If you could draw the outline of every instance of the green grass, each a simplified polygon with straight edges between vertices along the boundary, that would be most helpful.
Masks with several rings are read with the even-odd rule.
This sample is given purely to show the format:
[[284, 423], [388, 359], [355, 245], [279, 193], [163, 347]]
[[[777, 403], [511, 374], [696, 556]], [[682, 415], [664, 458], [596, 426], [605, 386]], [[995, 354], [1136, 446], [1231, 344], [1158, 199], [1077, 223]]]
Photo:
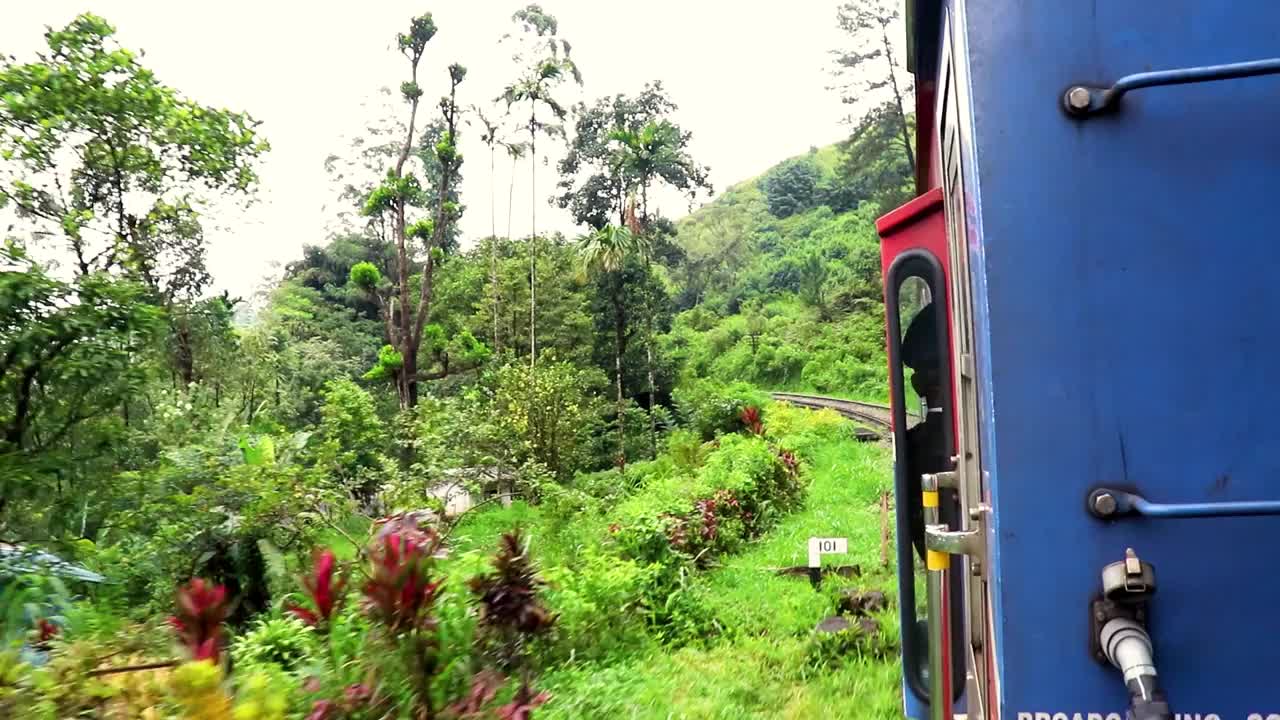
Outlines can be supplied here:
[[[675, 649], [653, 646], [619, 662], [562, 666], [543, 677], [539, 685], [552, 693], [554, 699], [538, 716], [549, 718], [898, 718], [900, 714], [898, 663], [892, 658], [848, 657], [837, 668], [814, 668], [808, 661], [812, 626], [834, 611], [832, 592], [844, 583], [861, 589], [891, 589], [892, 571], [880, 566], [880, 528], [878, 497], [890, 486], [889, 455], [884, 447], [840, 440], [823, 442], [811, 452], [812, 480], [806, 509], [791, 516], [741, 554], [724, 560], [722, 566], [697, 577], [693, 591], [725, 630], [705, 646]], [[828, 579], [824, 592], [815, 592], [804, 578], [776, 576], [772, 568], [805, 564], [809, 536], [848, 536], [850, 547], [849, 557], [826, 556], [833, 563], [861, 565], [864, 577], [847, 581]], [[891, 613], [880, 620], [887, 635], [897, 638]]]

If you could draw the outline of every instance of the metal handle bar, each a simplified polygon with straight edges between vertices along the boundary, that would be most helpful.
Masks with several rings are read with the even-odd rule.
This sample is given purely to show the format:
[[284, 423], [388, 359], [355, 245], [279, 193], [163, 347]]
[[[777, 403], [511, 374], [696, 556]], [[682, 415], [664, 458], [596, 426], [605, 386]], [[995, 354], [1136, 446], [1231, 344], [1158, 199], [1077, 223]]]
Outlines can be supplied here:
[[1088, 503], [1089, 511], [1097, 517], [1107, 519], [1120, 516], [1135, 515], [1152, 518], [1197, 518], [1267, 516], [1280, 515], [1280, 501], [1245, 501], [1206, 503], [1158, 503], [1152, 502], [1137, 494], [1105, 488], [1099, 488], [1090, 493]]
[[1280, 58], [1270, 58], [1256, 61], [1138, 73], [1124, 76], [1109, 88], [1080, 85], [1069, 88], [1063, 96], [1064, 108], [1068, 114], [1083, 118], [1113, 109], [1128, 91], [1143, 88], [1214, 81], [1268, 75], [1280, 73]]

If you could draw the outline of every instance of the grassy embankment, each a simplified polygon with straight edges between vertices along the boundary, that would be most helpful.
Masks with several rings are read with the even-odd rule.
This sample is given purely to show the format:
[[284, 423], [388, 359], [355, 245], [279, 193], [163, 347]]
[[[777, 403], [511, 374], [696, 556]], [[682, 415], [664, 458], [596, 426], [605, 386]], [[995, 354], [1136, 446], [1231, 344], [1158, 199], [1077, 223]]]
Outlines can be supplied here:
[[[601, 659], [557, 663], [539, 682], [554, 698], [538, 715], [547, 718], [896, 718], [900, 716], [898, 665], [894, 654], [897, 632], [892, 609], [879, 617], [886, 654], [854, 651], [833, 661], [815, 652], [813, 627], [832, 613], [840, 586], [891, 591], [893, 571], [881, 565], [879, 496], [890, 485], [889, 454], [884, 446], [857, 443], [845, 433], [816, 442], [802, 451], [809, 483], [806, 504], [738, 553], [720, 558], [713, 568], [691, 574], [686, 588], [698, 606], [713, 615], [717, 636], [674, 646], [636, 637], [635, 628], [617, 630], [631, 638]], [[459, 552], [483, 551], [497, 532], [515, 523], [524, 527], [546, 574], [553, 579], [560, 575], [558, 564], [570, 564], [591, 530], [564, 535], [551, 528], [543, 508], [518, 505], [469, 517], [457, 533]], [[773, 569], [805, 564], [807, 539], [812, 536], [848, 537], [849, 556], [827, 556], [832, 563], [860, 565], [864, 575], [855, 579], [829, 578], [819, 593], [804, 578], [778, 576]], [[583, 527], [598, 528], [599, 520], [583, 517]], [[645, 622], [637, 613], [635, 625]]]

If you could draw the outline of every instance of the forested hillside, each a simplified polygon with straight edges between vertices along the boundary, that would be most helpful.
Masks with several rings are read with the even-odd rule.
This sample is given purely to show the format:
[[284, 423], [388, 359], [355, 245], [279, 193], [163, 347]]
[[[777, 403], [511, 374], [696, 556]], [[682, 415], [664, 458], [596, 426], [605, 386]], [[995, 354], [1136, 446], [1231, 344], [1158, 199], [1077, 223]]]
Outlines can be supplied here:
[[[402, 56], [398, 112], [326, 164], [345, 184], [337, 234], [312, 241], [257, 302], [212, 293], [204, 229], [217, 202], [241, 202], [259, 189], [258, 162], [271, 149], [250, 114], [203, 105], [160, 81], [106, 20], [87, 14], [48, 34], [43, 54], [0, 60], [0, 205], [12, 218], [0, 275], [0, 717], [205, 717], [234, 718], [515, 717], [725, 717], [760, 712], [827, 718], [832, 697], [856, 698], [848, 717], [891, 714], [895, 705], [892, 629], [811, 638], [812, 625], [835, 610], [836, 594], [769, 571], [792, 561], [809, 533], [838, 532], [855, 539], [854, 560], [872, 568], [880, 538], [876, 505], [888, 481], [885, 450], [856, 443], [845, 420], [770, 403], [767, 390], [802, 389], [877, 400], [885, 395], [884, 327], [874, 218], [911, 196], [910, 122], [898, 83], [854, 120], [848, 140], [788, 159], [715, 195], [673, 98], [661, 83], [567, 107], [556, 98], [583, 78], [554, 17], [534, 4], [515, 13], [509, 38], [519, 66], [490, 108], [467, 105], [467, 70], [429, 52], [438, 28], [428, 13], [387, 31]], [[577, 230], [516, 236], [462, 237], [462, 173], [481, 173], [495, 162], [554, 163], [559, 182], [532, 197], [568, 210]], [[859, 1], [837, 14], [853, 45], [876, 40], [897, 11]], [[649, 198], [672, 191], [706, 203], [684, 218], [663, 217]], [[711, 668], [722, 695], [691, 683], [690, 666]], [[490, 156], [462, 156], [459, 138], [478, 133]], [[866, 69], [878, 56], [849, 50], [839, 66]], [[444, 83], [444, 96], [428, 99], [419, 83], [428, 73]], [[868, 575], [869, 588], [887, 585], [885, 569]]]

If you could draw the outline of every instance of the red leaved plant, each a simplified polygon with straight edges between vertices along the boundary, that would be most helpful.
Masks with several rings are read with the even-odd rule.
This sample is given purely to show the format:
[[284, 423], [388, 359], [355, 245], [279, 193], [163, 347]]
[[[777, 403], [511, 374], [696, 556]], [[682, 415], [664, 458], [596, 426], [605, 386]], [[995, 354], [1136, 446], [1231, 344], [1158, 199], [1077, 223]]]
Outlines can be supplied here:
[[387, 533], [377, 540], [371, 550], [371, 571], [363, 589], [366, 610], [371, 617], [381, 623], [394, 635], [411, 630], [434, 630], [436, 623], [433, 611], [444, 578], [433, 580], [431, 576], [432, 557], [440, 547], [440, 537], [432, 530], [395, 531]]
[[302, 579], [302, 584], [314, 609], [308, 608], [292, 603], [287, 604], [285, 610], [308, 625], [322, 629], [327, 629], [334, 614], [341, 604], [347, 579], [337, 572], [336, 557], [332, 550], [326, 548], [318, 552], [315, 556], [311, 573]]
[[518, 531], [502, 534], [499, 551], [494, 558], [495, 573], [476, 576], [469, 581], [470, 588], [479, 602], [479, 623], [482, 628], [507, 633], [513, 632], [523, 635], [536, 635], [550, 628], [556, 618], [542, 604], [537, 595], [539, 588], [545, 584], [538, 576], [532, 563], [524, 551]]
[[369, 552], [370, 568], [363, 589], [365, 613], [381, 626], [388, 641], [403, 651], [411, 663], [415, 704], [412, 717], [430, 719], [436, 716], [432, 686], [440, 669], [437, 606], [444, 578], [433, 578], [434, 558], [443, 546], [440, 536], [431, 528], [419, 529], [411, 519], [386, 524], [373, 541]]
[[501, 675], [491, 670], [483, 670], [473, 676], [470, 689], [464, 697], [446, 707], [441, 715], [448, 720], [487, 720], [490, 716], [488, 709], [505, 681]]
[[740, 418], [747, 430], [753, 434], [760, 435], [764, 433], [764, 428], [759, 408], [754, 406], [748, 406], [741, 409], [740, 414]]
[[511, 702], [500, 707], [496, 710], [496, 715], [499, 720], [528, 720], [532, 715], [532, 711], [549, 700], [550, 696], [545, 692], [534, 693], [528, 684], [522, 684]]
[[193, 660], [210, 660], [217, 663], [220, 659], [222, 626], [229, 612], [226, 588], [197, 577], [179, 589], [177, 597], [177, 613], [170, 618], [170, 623], [175, 629], [181, 642]]
[[60, 627], [49, 620], [41, 617], [36, 623], [35, 628], [35, 646], [41, 649], [48, 650], [53, 639], [60, 633]]

